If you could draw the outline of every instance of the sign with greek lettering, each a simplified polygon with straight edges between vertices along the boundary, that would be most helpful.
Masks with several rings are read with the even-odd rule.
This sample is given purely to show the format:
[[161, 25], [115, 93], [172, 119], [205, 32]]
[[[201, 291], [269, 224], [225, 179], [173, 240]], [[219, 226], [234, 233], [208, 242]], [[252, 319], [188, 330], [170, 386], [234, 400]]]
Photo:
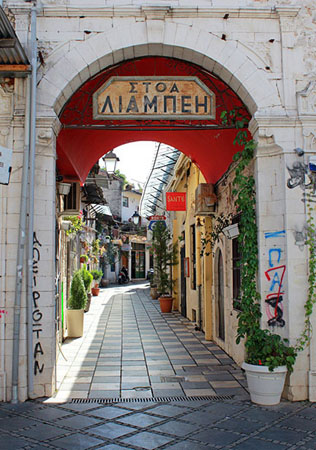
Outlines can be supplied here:
[[95, 120], [114, 119], [126, 120], [139, 119], [179, 119], [200, 120], [215, 119], [215, 94], [200, 80], [196, 77], [175, 76], [175, 77], [154, 77], [112, 77], [100, 88], [94, 93], [93, 100], [93, 117]]

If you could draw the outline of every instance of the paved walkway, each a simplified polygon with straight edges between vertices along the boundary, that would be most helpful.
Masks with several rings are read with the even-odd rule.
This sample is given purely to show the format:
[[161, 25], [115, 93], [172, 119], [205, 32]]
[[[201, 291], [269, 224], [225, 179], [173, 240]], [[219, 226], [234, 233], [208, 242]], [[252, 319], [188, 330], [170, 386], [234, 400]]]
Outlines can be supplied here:
[[158, 301], [150, 299], [148, 284], [147, 283], [103, 289], [99, 297], [93, 297], [91, 309], [85, 316], [85, 330], [83, 338], [67, 340], [62, 347], [62, 353], [59, 358], [57, 371], [58, 381], [58, 391], [54, 401], [63, 401], [75, 398], [136, 398], [231, 395], [249, 398], [245, 387], [245, 380], [241, 370], [228, 355], [212, 342], [204, 340], [204, 333], [193, 330], [195, 325], [177, 313], [161, 314]]
[[[256, 450], [296, 449], [305, 450], [316, 449], [316, 404], [305, 402], [291, 403], [283, 400], [279, 406], [261, 407], [250, 403], [243, 387], [244, 382], [239, 370], [227, 356], [213, 344], [203, 340], [203, 333], [195, 332], [192, 325], [176, 314], [160, 316], [157, 302], [150, 300], [144, 286], [105, 290], [100, 298], [94, 298], [92, 309], [86, 316], [86, 333], [84, 338], [70, 341], [62, 347], [67, 360], [58, 365], [61, 383], [56, 398], [31, 401], [16, 405], [0, 403], [0, 450], [56, 449], [61, 450], [192, 450], [215, 449]], [[198, 393], [212, 391], [213, 395], [198, 399], [192, 396]], [[181, 392], [182, 399], [173, 397], [173, 392]], [[165, 381], [168, 376], [176, 377], [177, 381]], [[234, 395], [233, 399], [222, 399], [224, 395]], [[126, 398], [114, 400], [113, 395]], [[157, 399], [161, 395], [171, 397]]]

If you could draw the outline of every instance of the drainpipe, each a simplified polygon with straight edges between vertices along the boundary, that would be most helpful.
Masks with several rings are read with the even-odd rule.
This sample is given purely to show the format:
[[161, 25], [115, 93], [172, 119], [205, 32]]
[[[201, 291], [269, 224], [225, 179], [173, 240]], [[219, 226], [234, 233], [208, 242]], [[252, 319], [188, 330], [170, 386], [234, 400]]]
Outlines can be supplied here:
[[19, 348], [20, 326], [21, 293], [22, 291], [23, 265], [25, 245], [26, 235], [27, 196], [28, 175], [29, 157], [30, 118], [30, 77], [28, 76], [26, 80], [26, 98], [24, 132], [24, 150], [22, 174], [21, 194], [20, 213], [17, 259], [16, 270], [15, 303], [14, 308], [13, 344], [12, 363], [12, 403], [16, 403], [18, 402]]
[[[2, 320], [0, 317], [0, 378], [2, 381], [0, 386], [0, 390], [2, 390], [2, 399], [0, 396], [0, 401], [6, 401], [6, 383], [5, 360], [5, 317], [6, 311], [2, 315], [0, 312], [0, 316], [3, 315]], [[5, 240], [5, 235], [3, 215], [6, 210], [6, 200], [3, 194], [3, 189], [1, 185], [0, 188], [1, 207], [0, 214], [0, 224], [1, 238], [2, 246], [4, 246]], [[3, 292], [5, 291], [5, 258], [4, 251], [1, 252], [0, 269], [0, 291]], [[0, 301], [0, 309], [5, 311], [5, 300], [4, 296], [1, 296]]]
[[28, 375], [28, 397], [32, 399], [33, 395], [33, 316], [33, 248], [34, 220], [34, 189], [35, 167], [36, 133], [36, 97], [37, 61], [36, 21], [37, 17], [36, 4], [31, 9], [31, 66], [32, 70], [31, 95], [31, 106], [30, 111], [31, 115], [30, 130], [30, 151], [29, 174], [29, 191], [28, 212], [29, 216], [28, 237], [28, 242], [27, 259], [28, 263], [27, 268], [27, 318], [28, 326], [27, 330], [28, 344], [28, 357], [27, 361]]
[[[32, 69], [31, 80], [28, 75], [26, 82], [27, 86], [26, 93], [24, 149], [21, 192], [20, 217], [17, 260], [14, 314], [13, 335], [12, 383], [12, 403], [18, 403], [19, 359], [20, 318], [21, 314], [21, 300], [24, 256], [26, 240], [27, 195], [28, 182], [30, 179], [30, 195], [34, 194], [34, 165], [35, 143], [35, 124], [36, 102], [36, 59], [37, 55], [36, 34], [36, 9], [34, 6], [31, 11], [31, 48], [32, 58], [31, 65]], [[32, 298], [29, 291], [30, 289], [32, 297], [32, 285], [30, 286], [28, 281], [27, 290], [27, 339], [28, 359], [27, 363], [28, 383], [28, 396], [33, 392], [33, 385], [32, 356], [33, 352], [32, 325]], [[34, 203], [33, 197], [29, 203], [29, 235], [32, 234], [32, 249], [31, 262], [33, 259], [33, 219]], [[30, 266], [29, 249], [28, 251], [28, 265], [27, 269], [28, 278], [32, 267], [32, 261]], [[30, 163], [30, 171], [28, 171]]]

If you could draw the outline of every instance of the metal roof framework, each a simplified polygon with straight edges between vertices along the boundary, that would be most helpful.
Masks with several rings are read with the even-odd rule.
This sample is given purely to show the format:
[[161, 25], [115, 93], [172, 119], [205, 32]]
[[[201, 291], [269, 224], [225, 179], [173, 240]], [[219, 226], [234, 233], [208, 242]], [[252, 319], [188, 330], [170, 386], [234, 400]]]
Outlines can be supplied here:
[[24, 77], [31, 72], [30, 64], [26, 54], [9, 20], [2, 7], [0, 7], [0, 76], [12, 77], [10, 76], [19, 77]]
[[162, 194], [165, 187], [168, 183], [174, 171], [174, 167], [181, 153], [180, 151], [163, 143], [158, 143], [156, 151], [153, 161], [152, 168], [144, 189], [140, 205], [141, 216], [146, 217], [157, 214], [164, 214], [165, 210]]

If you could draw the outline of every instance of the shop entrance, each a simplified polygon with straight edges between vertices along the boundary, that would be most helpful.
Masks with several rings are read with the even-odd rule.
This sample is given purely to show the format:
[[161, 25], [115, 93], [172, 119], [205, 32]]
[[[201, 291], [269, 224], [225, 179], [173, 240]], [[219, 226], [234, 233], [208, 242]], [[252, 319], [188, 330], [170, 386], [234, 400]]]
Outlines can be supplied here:
[[131, 256], [132, 268], [131, 266], [132, 279], [144, 279], [145, 277], [145, 244], [137, 244], [133, 243], [132, 246], [132, 252]]

